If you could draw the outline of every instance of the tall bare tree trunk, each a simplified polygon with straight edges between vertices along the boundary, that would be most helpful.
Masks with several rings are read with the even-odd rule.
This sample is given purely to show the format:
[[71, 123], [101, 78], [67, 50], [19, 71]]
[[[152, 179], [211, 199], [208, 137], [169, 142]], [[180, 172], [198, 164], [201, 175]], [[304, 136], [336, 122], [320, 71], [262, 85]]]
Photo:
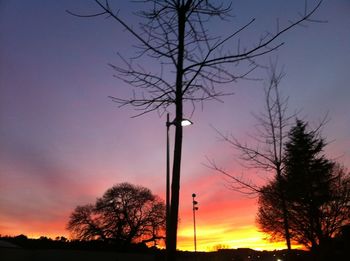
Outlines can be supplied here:
[[181, 123], [183, 116], [183, 92], [182, 88], [183, 74], [184, 48], [185, 29], [186, 11], [185, 6], [181, 6], [178, 11], [178, 36], [179, 34], [178, 43], [177, 72], [176, 77], [176, 108], [175, 127], [176, 125], [175, 133], [175, 137], [172, 180], [171, 193], [170, 218], [170, 223], [168, 239], [167, 254], [169, 261], [176, 260], [177, 233], [178, 221], [179, 204], [180, 182], [181, 159], [182, 151], [182, 144], [183, 132]]

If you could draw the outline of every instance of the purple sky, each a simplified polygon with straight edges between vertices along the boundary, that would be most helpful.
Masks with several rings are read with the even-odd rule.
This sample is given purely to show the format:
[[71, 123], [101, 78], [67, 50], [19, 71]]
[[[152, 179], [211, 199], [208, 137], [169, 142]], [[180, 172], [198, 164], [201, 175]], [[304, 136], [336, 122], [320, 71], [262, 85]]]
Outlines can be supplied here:
[[[154, 113], [131, 119], [135, 112], [132, 108], [118, 108], [107, 96], [128, 97], [131, 93], [128, 86], [114, 78], [108, 63], [121, 64], [117, 51], [128, 57], [134, 54], [133, 45], [135, 41], [112, 20], [101, 18], [82, 19], [67, 14], [65, 10], [88, 13], [98, 9], [94, 1], [14, 0], [1, 0], [0, 5], [0, 234], [23, 233], [30, 235], [59, 235], [66, 233], [65, 226], [70, 212], [78, 205], [92, 202], [115, 183], [128, 182], [145, 186], [164, 198], [165, 168], [165, 117]], [[286, 44], [260, 62], [266, 63], [279, 57], [279, 65], [284, 65], [286, 74], [281, 84], [281, 92], [290, 99], [289, 108], [291, 112], [301, 110], [300, 116], [314, 126], [327, 114], [330, 120], [322, 133], [331, 142], [327, 149], [328, 155], [350, 167], [350, 15], [350, 0], [325, 0], [315, 17], [329, 23], [314, 23], [295, 28], [281, 38]], [[207, 157], [215, 159], [224, 167], [240, 173], [245, 171], [237, 163], [235, 153], [224, 143], [219, 141], [212, 125], [224, 132], [228, 132], [244, 140], [254, 127], [255, 121], [251, 113], [261, 111], [263, 107], [263, 81], [239, 81], [226, 86], [226, 90], [233, 90], [235, 95], [224, 98], [224, 103], [210, 102], [197, 107], [191, 119], [195, 124], [185, 129], [184, 138], [180, 216], [180, 229], [185, 230], [191, 223], [190, 211], [191, 193], [196, 192], [201, 207], [202, 223], [199, 215], [198, 225], [207, 226], [214, 223], [221, 223], [232, 230], [240, 231], [245, 227], [254, 227], [255, 202], [227, 189], [221, 176], [203, 166]], [[215, 24], [209, 26], [216, 33], [228, 34], [254, 17], [258, 20], [241, 38], [241, 43], [251, 46], [258, 40], [261, 32], [276, 30], [276, 17], [283, 26], [304, 10], [304, 1], [250, 0], [233, 1], [233, 18], [224, 27]], [[131, 12], [143, 6], [125, 1], [115, 1], [122, 17], [137, 24]], [[251, 206], [247, 211], [235, 211], [242, 203]], [[224, 211], [215, 210], [215, 202], [222, 202]], [[266, 77], [266, 72], [257, 70], [253, 76]], [[190, 118], [191, 107], [184, 113]], [[149, 67], [156, 68], [156, 64], [149, 62]], [[309, 1], [312, 7], [316, 1]]]

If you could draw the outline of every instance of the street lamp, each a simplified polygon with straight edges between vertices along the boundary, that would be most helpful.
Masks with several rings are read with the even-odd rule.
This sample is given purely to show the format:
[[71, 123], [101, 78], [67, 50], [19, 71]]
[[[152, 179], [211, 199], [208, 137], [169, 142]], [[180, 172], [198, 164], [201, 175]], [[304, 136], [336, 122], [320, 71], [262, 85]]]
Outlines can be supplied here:
[[184, 126], [188, 126], [193, 124], [193, 122], [188, 119], [184, 119], [181, 121], [181, 125]]
[[[177, 123], [176, 119], [171, 122], [169, 120], [169, 113], [167, 113], [166, 130], [166, 181], [166, 247], [168, 247], [168, 239], [170, 224], [169, 219], [170, 221], [170, 154], [169, 149], [170, 151], [169, 138], [169, 129], [171, 125], [176, 125]], [[187, 119], [182, 119], [181, 122], [181, 126], [188, 126], [193, 124], [194, 123]]]
[[196, 233], [196, 224], [195, 213], [198, 209], [197, 204], [198, 206], [198, 202], [195, 199], [196, 195], [194, 192], [192, 195], [192, 199], [193, 215], [194, 231], [194, 241], [195, 253], [197, 250]]

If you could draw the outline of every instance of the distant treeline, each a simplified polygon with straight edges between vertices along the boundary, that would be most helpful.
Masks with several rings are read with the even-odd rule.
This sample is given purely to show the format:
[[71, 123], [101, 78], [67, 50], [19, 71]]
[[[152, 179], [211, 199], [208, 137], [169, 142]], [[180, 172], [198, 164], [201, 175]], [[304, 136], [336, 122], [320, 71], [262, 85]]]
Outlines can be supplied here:
[[0, 241], [4, 241], [12, 244], [16, 246], [21, 248], [32, 249], [67, 249], [82, 250], [105, 251], [132, 252], [136, 252], [141, 253], [152, 251], [156, 251], [157, 249], [153, 247], [149, 248], [144, 243], [136, 244], [132, 243], [132, 244], [125, 245], [125, 244], [113, 241], [107, 242], [99, 240], [90, 240], [86, 241], [80, 240], [69, 240], [64, 237], [57, 237], [53, 239], [43, 236], [37, 239], [28, 238], [25, 234], [12, 237], [8, 236], [0, 236]]
[[[42, 236], [38, 239], [31, 239], [24, 235], [15, 236], [13, 237], [0, 235], [0, 242], [10, 243], [8, 246], [0, 244], [0, 247], [17, 247], [25, 249], [52, 249], [73, 250], [110, 252], [127, 253], [137, 253], [151, 255], [157, 260], [161, 261], [165, 258], [165, 254], [164, 250], [153, 247], [147, 247], [146, 244], [132, 244], [126, 245], [120, 242], [108, 242], [100, 240], [91, 240], [87, 241], [77, 240], [69, 240], [64, 237], [57, 237], [53, 239]], [[288, 250], [270, 251], [258, 251], [247, 248], [241, 249], [219, 249], [215, 252], [194, 252], [178, 251], [179, 260], [194, 260], [198, 261], [205, 260], [253, 260], [266, 261], [285, 260], [288, 254]], [[333, 260], [350, 260], [350, 226], [345, 226], [341, 236], [333, 239], [321, 248], [323, 249], [316, 254], [309, 251], [293, 250], [289, 254], [288, 260], [293, 261], [303, 261], [316, 260], [320, 261]]]

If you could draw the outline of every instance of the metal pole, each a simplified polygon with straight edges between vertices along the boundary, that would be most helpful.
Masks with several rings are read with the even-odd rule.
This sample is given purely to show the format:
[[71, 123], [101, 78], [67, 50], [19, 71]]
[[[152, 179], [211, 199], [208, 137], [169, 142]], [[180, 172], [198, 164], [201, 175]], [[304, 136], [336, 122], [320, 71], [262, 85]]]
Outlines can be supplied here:
[[167, 113], [166, 132], [166, 178], [166, 247], [168, 250], [168, 239], [170, 224], [169, 220], [170, 216], [170, 165], [169, 138], [169, 129], [170, 125], [169, 118], [169, 113]]
[[193, 217], [194, 229], [194, 244], [195, 252], [197, 251], [196, 232], [196, 226], [195, 211], [198, 210], [198, 207], [195, 206], [199, 203], [193, 199], [197, 196], [196, 195], [194, 192], [192, 195], [193, 212], [193, 213]]

